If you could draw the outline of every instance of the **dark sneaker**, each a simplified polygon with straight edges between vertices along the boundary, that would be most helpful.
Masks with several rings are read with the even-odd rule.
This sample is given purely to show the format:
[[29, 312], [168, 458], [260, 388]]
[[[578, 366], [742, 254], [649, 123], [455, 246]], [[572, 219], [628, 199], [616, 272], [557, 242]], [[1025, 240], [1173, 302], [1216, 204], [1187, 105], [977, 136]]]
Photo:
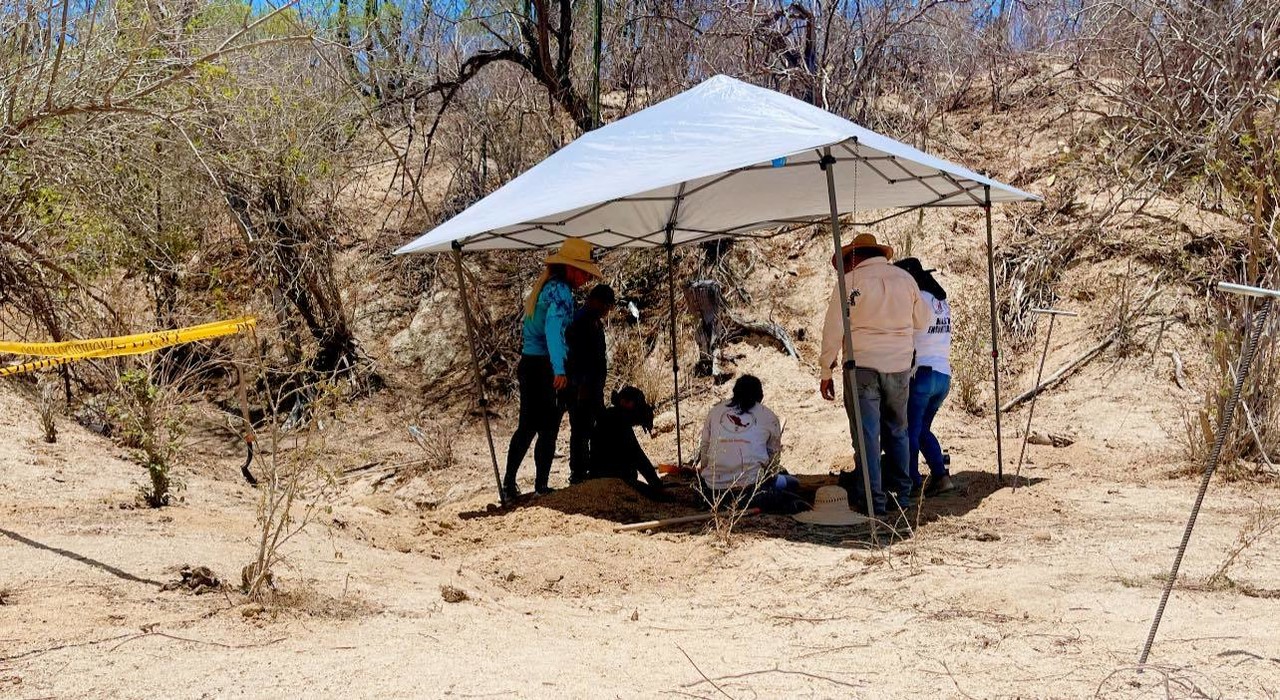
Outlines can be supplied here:
[[516, 485], [506, 485], [503, 489], [502, 493], [506, 503], [509, 504], [514, 502], [520, 498], [521, 493]]
[[541, 486], [535, 488], [535, 492], [540, 496], [544, 496], [554, 492], [555, 490], [554, 488], [547, 486]]
[[949, 475], [945, 475], [940, 478], [936, 479], [931, 478], [923, 493], [927, 497], [933, 497], [948, 493], [956, 490], [956, 486]]

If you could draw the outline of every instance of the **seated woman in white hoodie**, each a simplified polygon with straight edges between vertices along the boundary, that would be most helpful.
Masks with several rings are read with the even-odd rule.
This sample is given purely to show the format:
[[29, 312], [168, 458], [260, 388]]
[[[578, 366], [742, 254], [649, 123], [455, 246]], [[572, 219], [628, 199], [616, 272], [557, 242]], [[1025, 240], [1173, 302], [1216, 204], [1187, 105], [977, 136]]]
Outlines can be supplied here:
[[766, 510], [788, 512], [794, 507], [803, 508], [804, 504], [788, 491], [796, 486], [795, 480], [779, 468], [778, 461], [781, 451], [781, 426], [777, 415], [762, 404], [763, 390], [760, 380], [752, 375], [743, 375], [734, 385], [731, 399], [711, 407], [702, 432], [699, 473], [704, 493], [713, 504], [722, 503], [727, 495], [742, 506], [747, 499]]

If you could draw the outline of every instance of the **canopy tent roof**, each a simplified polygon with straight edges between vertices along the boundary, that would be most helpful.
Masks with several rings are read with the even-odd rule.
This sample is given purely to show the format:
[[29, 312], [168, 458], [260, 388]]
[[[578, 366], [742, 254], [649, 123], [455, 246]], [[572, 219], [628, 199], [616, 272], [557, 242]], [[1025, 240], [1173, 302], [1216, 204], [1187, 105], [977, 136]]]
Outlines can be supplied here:
[[442, 225], [397, 250], [397, 254], [447, 251], [457, 244], [468, 249], [522, 249], [554, 246], [567, 237], [584, 238], [599, 247], [649, 247], [729, 237], [769, 236], [784, 225], [821, 221], [831, 216], [825, 175], [819, 166], [823, 148], [831, 146], [840, 212], [985, 204], [984, 187], [990, 187], [990, 203], [1038, 200], [1035, 196], [866, 129], [826, 111], [777, 92], [718, 75], [685, 92], [584, 135]]

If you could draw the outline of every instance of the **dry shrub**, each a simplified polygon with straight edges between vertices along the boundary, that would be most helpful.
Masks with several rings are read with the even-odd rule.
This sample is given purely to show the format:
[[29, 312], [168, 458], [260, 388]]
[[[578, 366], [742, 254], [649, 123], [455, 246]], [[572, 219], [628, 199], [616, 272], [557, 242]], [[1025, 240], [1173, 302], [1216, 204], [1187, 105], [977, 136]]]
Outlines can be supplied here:
[[[1219, 469], [1226, 479], [1273, 477], [1280, 475], [1272, 464], [1272, 457], [1280, 446], [1280, 403], [1275, 399], [1280, 393], [1280, 351], [1277, 347], [1277, 309], [1273, 309], [1258, 343], [1254, 360], [1243, 385], [1238, 408], [1219, 460]], [[1231, 297], [1221, 306], [1209, 352], [1211, 371], [1201, 408], [1185, 412], [1184, 452], [1188, 460], [1188, 472], [1200, 472], [1209, 458], [1226, 403], [1234, 386], [1246, 336], [1254, 328], [1258, 305], [1256, 301]]]
[[459, 427], [451, 426], [440, 420], [425, 421], [423, 426], [410, 426], [409, 433], [423, 453], [423, 461], [418, 465], [417, 470], [424, 471], [443, 471], [451, 469], [456, 464], [456, 456], [453, 449], [453, 443]]
[[[306, 528], [318, 514], [331, 510], [324, 501], [336, 483], [336, 475], [326, 454], [326, 427], [332, 420], [332, 408], [337, 400], [337, 389], [332, 383], [298, 387], [286, 392], [271, 393], [268, 399], [269, 413], [268, 430], [259, 432], [259, 445], [265, 448], [261, 466], [258, 511], [259, 534], [256, 556], [242, 571], [242, 585], [248, 595], [258, 602], [277, 597], [275, 569], [285, 558], [283, 547]], [[294, 404], [298, 391], [310, 395], [309, 416], [301, 421], [295, 421], [282, 408]]]
[[38, 381], [38, 413], [44, 441], [51, 444], [57, 441], [56, 417], [59, 406], [58, 385], [51, 377], [41, 376]]
[[763, 485], [773, 480], [782, 472], [780, 453], [760, 469], [758, 480], [747, 488], [735, 491], [725, 490], [717, 493], [708, 489], [696, 489], [712, 513], [710, 529], [717, 544], [726, 548], [732, 545], [734, 532], [741, 520], [747, 516], [753, 507], [751, 503], [762, 490]]
[[1131, 261], [1126, 272], [1113, 274], [1109, 283], [1105, 284], [1102, 296], [1109, 309], [1104, 317], [1111, 322], [1110, 332], [1114, 338], [1112, 348], [1118, 357], [1125, 358], [1140, 352], [1145, 344], [1139, 336], [1141, 310], [1138, 308], [1146, 291], [1138, 286]]
[[629, 385], [639, 388], [652, 405], [656, 405], [665, 398], [669, 398], [672, 390], [670, 370], [653, 352], [655, 339], [643, 326], [625, 326], [614, 323], [609, 336], [612, 343], [612, 356], [609, 368], [609, 385], [615, 387]]
[[960, 293], [949, 295], [953, 313], [953, 347], [951, 356], [953, 392], [961, 407], [971, 415], [983, 415], [986, 410], [984, 387], [991, 377], [989, 327], [990, 311], [984, 294], [960, 290]]
[[451, 585], [446, 584], [440, 586], [441, 598], [448, 603], [458, 603], [470, 600], [470, 597], [465, 590]]
[[1280, 529], [1280, 507], [1268, 504], [1259, 498], [1254, 504], [1254, 509], [1238, 534], [1235, 541], [1218, 567], [1206, 580], [1205, 586], [1211, 589], [1227, 588], [1235, 586], [1235, 582], [1230, 579], [1230, 572], [1241, 556], [1260, 542], [1264, 538]]
[[[374, 603], [344, 590], [342, 596], [334, 596], [318, 590], [309, 584], [298, 588], [278, 593], [272, 597], [270, 611], [274, 615], [284, 612], [296, 612], [311, 618], [330, 620], [350, 620], [376, 613], [380, 610]], [[261, 607], [256, 611], [264, 611]]]
[[148, 471], [148, 483], [139, 486], [140, 498], [154, 509], [171, 503], [173, 493], [185, 487], [171, 472], [186, 443], [186, 397], [183, 392], [184, 379], [179, 379], [160, 384], [154, 356], [148, 356], [142, 365], [119, 374], [114, 400], [109, 409], [109, 414], [119, 427], [121, 444], [130, 450], [131, 457]]

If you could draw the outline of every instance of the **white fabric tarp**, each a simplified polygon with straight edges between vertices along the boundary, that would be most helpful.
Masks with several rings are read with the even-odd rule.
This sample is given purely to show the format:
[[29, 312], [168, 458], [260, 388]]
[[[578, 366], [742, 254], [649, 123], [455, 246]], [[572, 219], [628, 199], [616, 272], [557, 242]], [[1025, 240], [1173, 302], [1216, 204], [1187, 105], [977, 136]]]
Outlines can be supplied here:
[[600, 247], [648, 247], [730, 237], [766, 235], [787, 224], [824, 220], [830, 215], [826, 177], [819, 165], [823, 147], [831, 147], [840, 213], [931, 206], [974, 206], [984, 202], [984, 186], [990, 186], [990, 203], [1025, 201], [1039, 198], [873, 132], [819, 108], [773, 91], [718, 75], [681, 94], [584, 135], [453, 218], [395, 252], [402, 253], [449, 251], [456, 242], [469, 250], [549, 247], [568, 237], [581, 237]]

